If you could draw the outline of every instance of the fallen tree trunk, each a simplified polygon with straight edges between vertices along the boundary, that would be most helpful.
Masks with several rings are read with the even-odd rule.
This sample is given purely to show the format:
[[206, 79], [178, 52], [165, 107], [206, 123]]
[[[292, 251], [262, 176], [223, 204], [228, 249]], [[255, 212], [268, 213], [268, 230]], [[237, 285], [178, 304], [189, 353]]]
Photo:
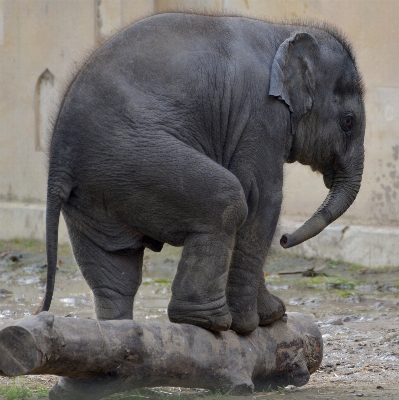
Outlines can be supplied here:
[[264, 327], [259, 327], [248, 336], [239, 335], [231, 331], [216, 333], [191, 325], [156, 322], [145, 324], [130, 320], [103, 321], [57, 317], [47, 311], [38, 315], [24, 318], [0, 330], [0, 375], [11, 376], [30, 374], [54, 374], [62, 377], [50, 393], [50, 399], [99, 399], [116, 392], [142, 387], [171, 386], [217, 390], [234, 394], [251, 394], [254, 390], [264, 390], [272, 386], [292, 385], [301, 386], [307, 383], [311, 374], [318, 368], [322, 359], [322, 340], [320, 332], [310, 317], [304, 314], [290, 313], [282, 319]]

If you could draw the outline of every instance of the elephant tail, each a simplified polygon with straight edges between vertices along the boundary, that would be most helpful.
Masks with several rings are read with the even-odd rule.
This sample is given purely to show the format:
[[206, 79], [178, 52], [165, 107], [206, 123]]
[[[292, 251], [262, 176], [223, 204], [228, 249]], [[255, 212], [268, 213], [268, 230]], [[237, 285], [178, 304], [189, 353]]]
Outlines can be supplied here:
[[49, 179], [47, 194], [46, 223], [46, 241], [47, 263], [47, 278], [46, 289], [44, 297], [35, 313], [36, 314], [43, 311], [48, 311], [50, 307], [54, 291], [55, 279], [57, 265], [58, 235], [59, 222], [62, 204], [66, 201], [70, 194], [70, 190], [56, 190], [57, 185], [52, 185]]

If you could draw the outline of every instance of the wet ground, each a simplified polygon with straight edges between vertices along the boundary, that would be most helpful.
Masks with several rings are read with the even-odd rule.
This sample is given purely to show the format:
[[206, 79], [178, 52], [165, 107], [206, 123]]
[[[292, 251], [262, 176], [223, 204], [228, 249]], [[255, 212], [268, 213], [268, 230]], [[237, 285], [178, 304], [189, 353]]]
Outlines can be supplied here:
[[[288, 311], [311, 313], [323, 334], [324, 344], [324, 358], [320, 370], [313, 374], [309, 383], [303, 388], [286, 387], [277, 392], [255, 393], [254, 397], [260, 399], [285, 397], [295, 399], [333, 399], [365, 397], [384, 399], [399, 399], [399, 268], [364, 268], [360, 266], [321, 260], [299, 258], [277, 253], [270, 256], [265, 266], [265, 278], [270, 291], [278, 295], [285, 301]], [[16, 319], [32, 313], [37, 308], [44, 293], [46, 266], [43, 244], [32, 242], [11, 242], [0, 244], [0, 326], [11, 319]], [[180, 249], [167, 247], [160, 253], [149, 252], [145, 254], [143, 281], [135, 302], [135, 319], [142, 321], [152, 319], [167, 320], [166, 310], [170, 295], [170, 287], [180, 255]], [[68, 246], [60, 248], [55, 292], [51, 309], [56, 315], [83, 317], [94, 317], [90, 291], [75, 263]], [[202, 392], [168, 388], [162, 388], [148, 393], [143, 397], [177, 396], [198, 397]], [[55, 377], [27, 377], [22, 384], [42, 383], [40, 387], [52, 387]], [[10, 385], [11, 380], [0, 378], [0, 385]]]

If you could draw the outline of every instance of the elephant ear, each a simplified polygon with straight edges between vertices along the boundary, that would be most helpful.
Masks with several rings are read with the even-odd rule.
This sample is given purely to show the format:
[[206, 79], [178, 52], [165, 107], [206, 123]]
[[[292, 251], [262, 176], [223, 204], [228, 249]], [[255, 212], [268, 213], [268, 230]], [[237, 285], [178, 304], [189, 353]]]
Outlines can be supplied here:
[[277, 97], [285, 102], [288, 106], [291, 112], [292, 133], [295, 134], [300, 119], [311, 110], [313, 103], [315, 88], [315, 61], [319, 53], [319, 46], [315, 37], [307, 33], [301, 32], [295, 34], [287, 39], [280, 45], [274, 58], [271, 70], [269, 95]]

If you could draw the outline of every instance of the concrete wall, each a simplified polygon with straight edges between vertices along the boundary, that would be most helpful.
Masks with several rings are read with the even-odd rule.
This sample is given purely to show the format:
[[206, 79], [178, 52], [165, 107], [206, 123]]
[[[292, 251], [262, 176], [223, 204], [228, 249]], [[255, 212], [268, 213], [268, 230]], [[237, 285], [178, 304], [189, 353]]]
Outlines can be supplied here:
[[[155, 12], [161, 12], [173, 9], [200, 9], [237, 12], [258, 18], [317, 18], [334, 23], [345, 32], [354, 45], [367, 90], [366, 103], [367, 115], [366, 162], [362, 188], [354, 204], [337, 224], [379, 226], [377, 225], [399, 226], [399, 61], [399, 8], [396, 0], [171, 0], [0, 0], [0, 239], [24, 235], [21, 229], [15, 230], [7, 223], [13, 204], [20, 210], [29, 202], [29, 213], [37, 206], [39, 215], [46, 197], [46, 158], [43, 151], [49, 127], [48, 119], [55, 111], [61, 89], [80, 60], [109, 34], [132, 21]], [[295, 164], [287, 166], [283, 209], [284, 221], [303, 221], [315, 211], [327, 193], [320, 176], [311, 172], [307, 167]], [[37, 229], [29, 226], [25, 232], [27, 236], [44, 237], [42, 224], [36, 224]], [[13, 218], [19, 219], [18, 212], [13, 214]]]
[[2, 41], [0, 45], [0, 84], [1, 90], [0, 129], [0, 199], [6, 201], [44, 202], [46, 198], [46, 158], [43, 149], [50, 125], [48, 121], [55, 114], [60, 92], [70, 77], [77, 64], [108, 34], [135, 19], [153, 12], [153, 1], [105, 0], [99, 1], [77, 0], [60, 1], [54, 0], [0, 0], [0, 11], [3, 21], [0, 25]]

